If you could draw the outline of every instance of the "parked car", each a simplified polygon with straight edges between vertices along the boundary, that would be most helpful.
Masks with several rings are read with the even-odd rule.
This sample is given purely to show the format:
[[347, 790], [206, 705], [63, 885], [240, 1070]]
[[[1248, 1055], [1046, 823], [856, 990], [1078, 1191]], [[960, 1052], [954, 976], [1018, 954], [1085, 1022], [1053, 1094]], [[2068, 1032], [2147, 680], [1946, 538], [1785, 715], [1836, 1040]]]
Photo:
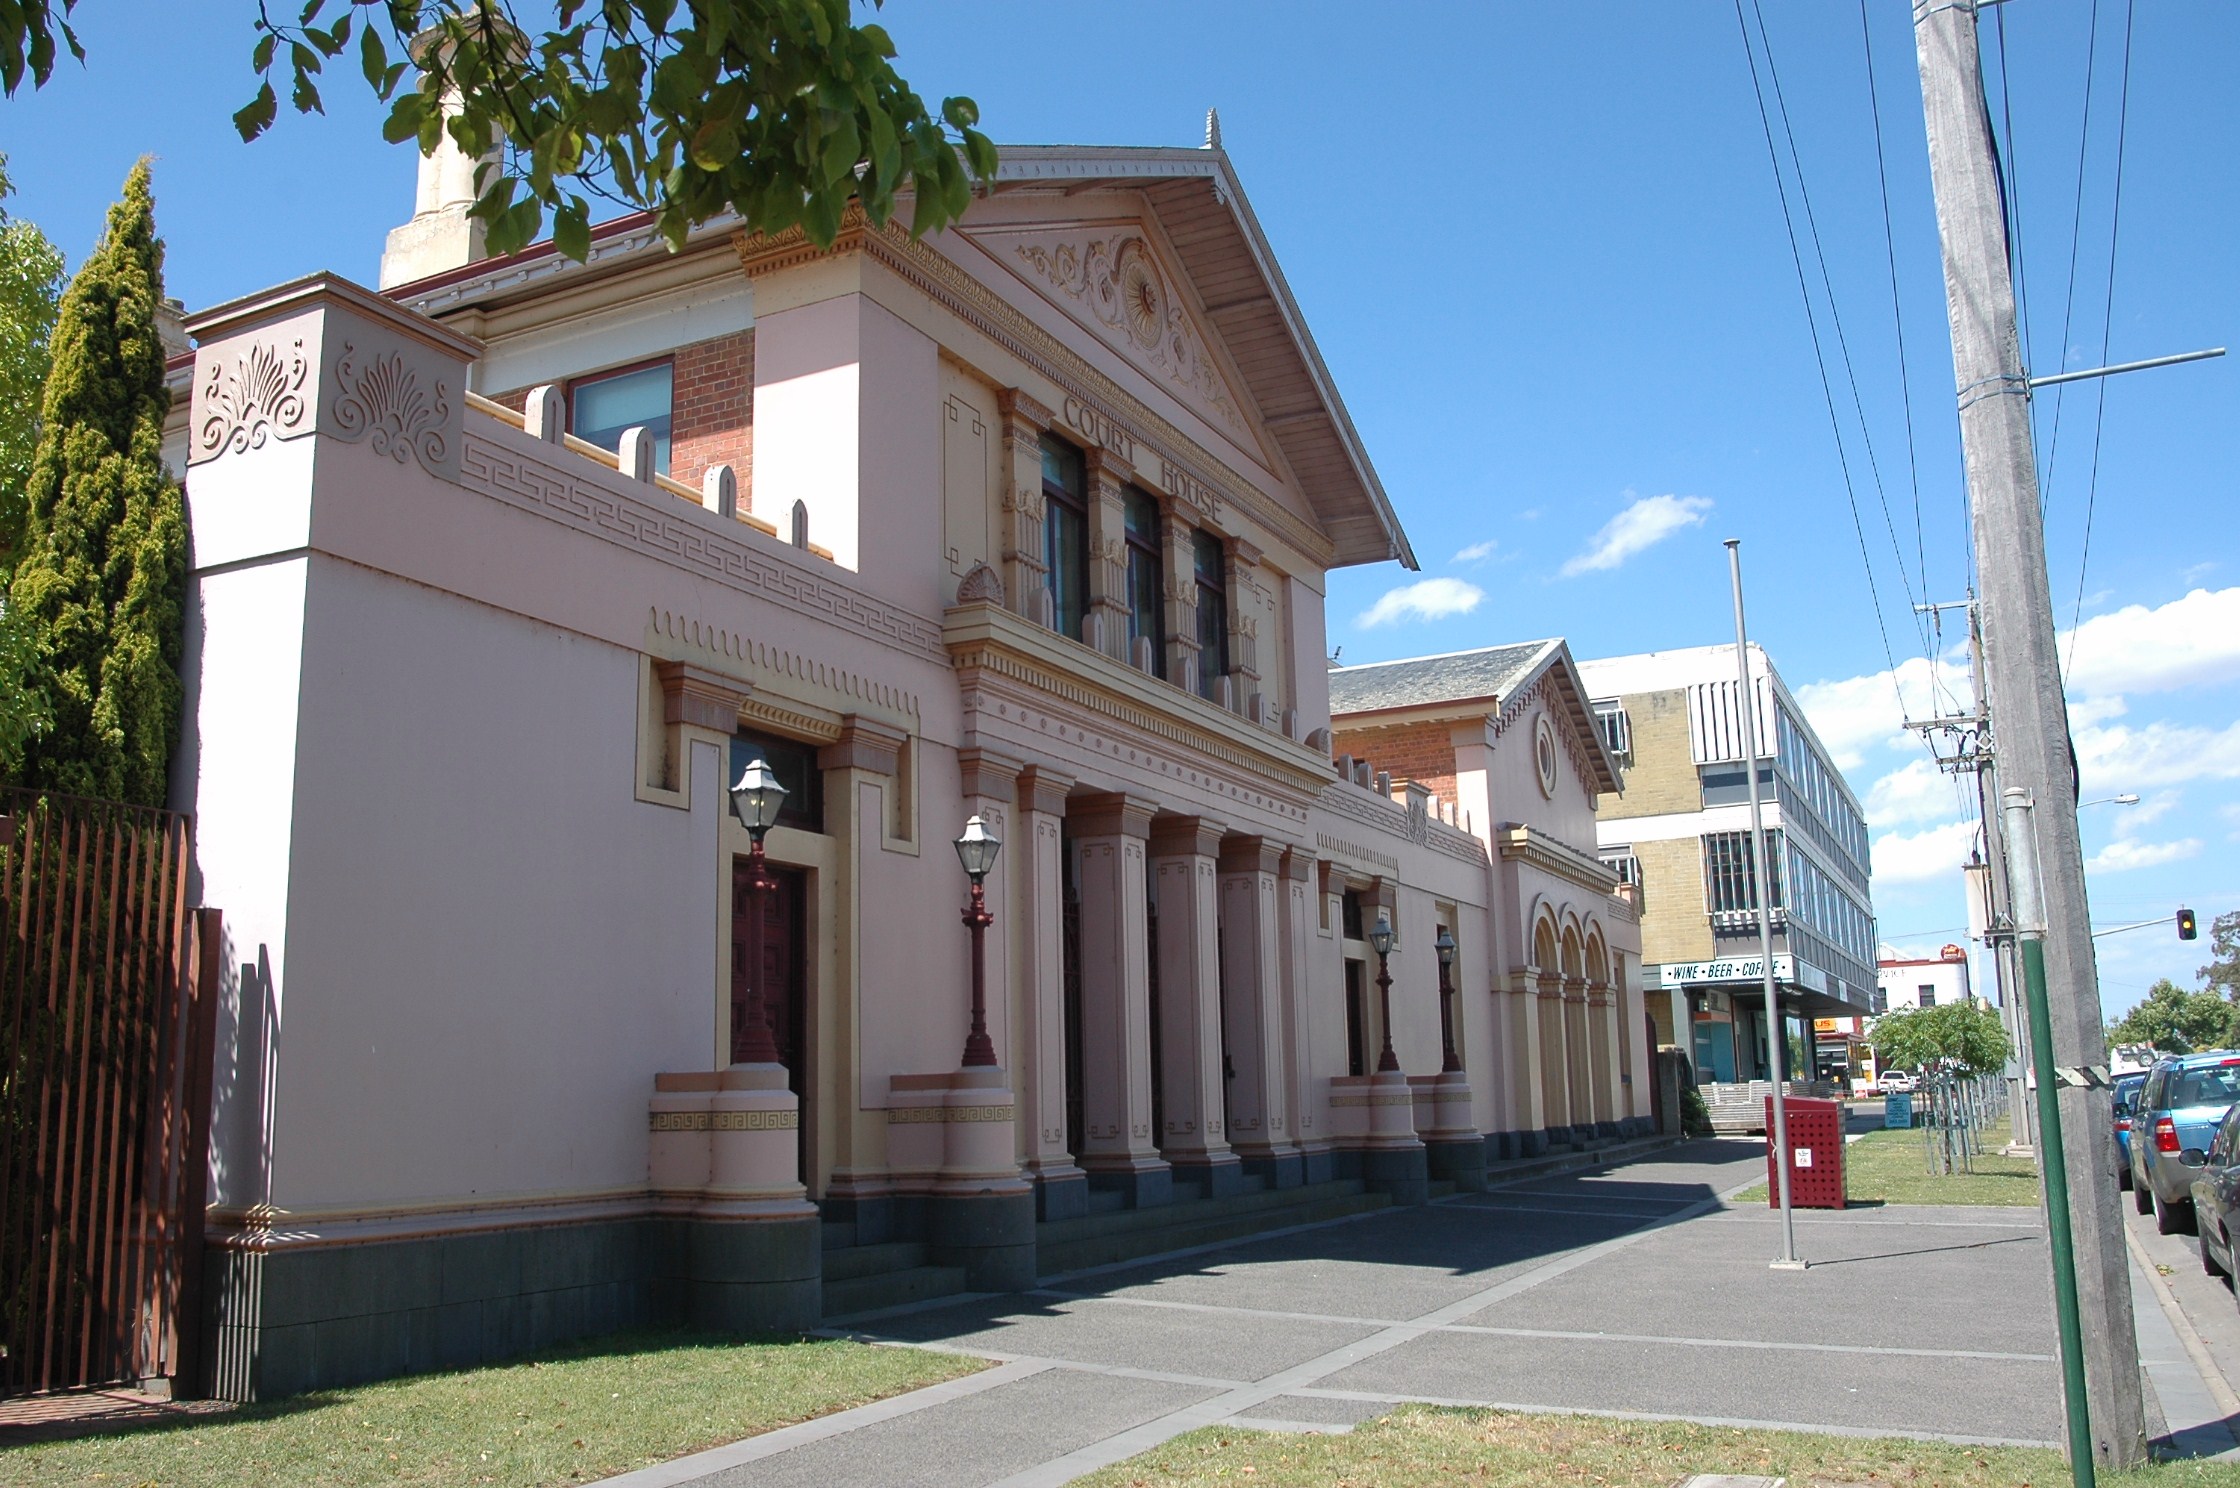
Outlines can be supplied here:
[[1911, 1072], [1903, 1070], [1884, 1071], [1879, 1078], [1879, 1089], [1885, 1093], [1901, 1093], [1915, 1091], [1917, 1081]]
[[2132, 1117], [2138, 1096], [2146, 1080], [2145, 1072], [2120, 1075], [2113, 1083], [2113, 1128], [2117, 1159], [2116, 1172], [2119, 1189], [2132, 1189], [2131, 1146]]
[[2154, 1213], [2159, 1233], [2174, 1234], [2187, 1227], [2192, 1218], [2192, 1182], [2219, 1125], [2240, 1094], [2240, 1052], [2223, 1050], [2163, 1059], [2148, 1073], [2131, 1118], [2135, 1140], [2130, 1143], [2134, 1201], [2139, 1213]]
[[2236, 1103], [2219, 1123], [2205, 1154], [2181, 1153], [2181, 1157], [2199, 1155], [2202, 1165], [2194, 1170], [2191, 1191], [2202, 1262], [2205, 1272], [2230, 1278], [2234, 1275], [2234, 1254], [2230, 1231], [2240, 1205], [2240, 1103]]

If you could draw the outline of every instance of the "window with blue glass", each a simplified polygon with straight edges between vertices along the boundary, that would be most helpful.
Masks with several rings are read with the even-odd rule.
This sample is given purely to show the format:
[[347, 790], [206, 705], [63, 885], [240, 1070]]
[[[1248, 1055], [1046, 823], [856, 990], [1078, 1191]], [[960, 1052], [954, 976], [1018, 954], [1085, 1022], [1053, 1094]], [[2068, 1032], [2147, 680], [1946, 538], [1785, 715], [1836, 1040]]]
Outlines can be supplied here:
[[732, 736], [727, 783], [738, 780], [748, 764], [757, 758], [764, 760], [786, 792], [775, 824], [811, 832], [823, 832], [823, 775], [816, 758], [816, 745], [743, 730]]
[[1046, 434], [1041, 442], [1045, 504], [1044, 556], [1053, 608], [1053, 627], [1061, 634], [1082, 640], [1088, 585], [1087, 562], [1087, 513], [1083, 460], [1078, 450]]
[[1193, 534], [1192, 545], [1199, 656], [1199, 692], [1208, 699], [1219, 700], [1219, 679], [1230, 671], [1230, 642], [1225, 552], [1219, 537], [1200, 530]]
[[1129, 657], [1135, 659], [1139, 640], [1149, 641], [1152, 674], [1164, 677], [1166, 672], [1163, 603], [1164, 582], [1160, 514], [1156, 501], [1131, 487], [1123, 496], [1129, 611]]
[[669, 472], [673, 414], [673, 364], [666, 361], [573, 381], [568, 388], [569, 430], [575, 437], [610, 451], [618, 451], [623, 433], [631, 427], [645, 427], [653, 443], [655, 471], [664, 474]]

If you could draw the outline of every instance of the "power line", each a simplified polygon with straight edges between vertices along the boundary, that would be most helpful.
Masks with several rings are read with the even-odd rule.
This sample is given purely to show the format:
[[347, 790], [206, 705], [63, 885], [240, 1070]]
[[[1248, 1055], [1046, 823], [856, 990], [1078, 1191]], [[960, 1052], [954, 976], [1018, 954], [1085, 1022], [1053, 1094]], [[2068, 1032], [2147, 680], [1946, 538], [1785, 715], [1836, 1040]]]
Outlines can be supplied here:
[[1902, 309], [1896, 267], [1886, 159], [1868, 20], [1867, 0], [1860, 0], [1860, 17], [1871, 115], [1874, 129], [1884, 233], [1907, 441], [1908, 461], [1912, 495], [1918, 575], [1924, 599], [1928, 593], [1917, 444], [1910, 394], [1910, 376], [1905, 350]]
[[[2074, 308], [2078, 260], [2081, 243], [2081, 221], [2086, 189], [2086, 169], [2095, 76], [2099, 0], [2094, 0], [2091, 8], [2084, 96], [2080, 128], [2072, 232], [2060, 350], [2061, 364], [2065, 368]], [[2066, 388], [2065, 383], [2057, 390], [2047, 453], [2043, 465], [2040, 496], [2041, 514], [2050, 507]]]
[[1841, 356], [1869, 467], [1911, 614], [1915, 612], [1920, 641], [1925, 653], [1930, 645], [1927, 630], [1912, 607], [1916, 602], [1891, 514], [1843, 325], [1801, 158], [1759, 0], [1752, 0], [1752, 10], [1758, 17], [1759, 43], [1764, 50], [1768, 78], [1772, 83], [1776, 107], [1782, 119], [1800, 199], [1827, 300], [1831, 323]]
[[[2112, 332], [2112, 315], [2124, 167], [2135, 0], [2127, 0], [2122, 77], [2119, 99], [2118, 136], [2111, 217], [2108, 277], [2104, 307], [2101, 363], [2106, 365]], [[2076, 598], [2073, 607], [2069, 654], [2064, 664], [2064, 674], [2072, 669], [2085, 586], [2093, 526], [2104, 417], [2106, 378], [2102, 378], [2097, 389], [2093, 445]]]
[[1784, 219], [1793, 266], [1807, 318], [1808, 327], [1843, 480], [1885, 658], [1903, 717], [1904, 701], [1863, 526], [1819, 332], [1778, 153], [1773, 136], [1763, 88], [1741, 0], [1734, 0], [1738, 26], [1744, 45], [1764, 137]]

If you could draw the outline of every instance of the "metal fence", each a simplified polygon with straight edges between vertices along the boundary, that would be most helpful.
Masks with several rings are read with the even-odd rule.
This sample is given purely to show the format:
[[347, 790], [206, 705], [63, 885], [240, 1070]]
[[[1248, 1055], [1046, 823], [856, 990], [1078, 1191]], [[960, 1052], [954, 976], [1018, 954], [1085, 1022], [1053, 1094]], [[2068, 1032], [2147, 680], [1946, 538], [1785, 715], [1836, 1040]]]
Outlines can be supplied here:
[[1927, 1169], [1933, 1175], [1973, 1172], [1974, 1162], [1986, 1149], [1985, 1135], [2007, 1110], [2008, 1088], [2003, 1078], [1942, 1072], [1924, 1074], [1914, 1099]]
[[179, 814], [50, 794], [0, 790], [0, 1395], [157, 1378], [192, 1381], [194, 1334], [207, 1177], [211, 1069], [221, 925], [216, 911], [190, 911], [186, 902], [190, 826]]

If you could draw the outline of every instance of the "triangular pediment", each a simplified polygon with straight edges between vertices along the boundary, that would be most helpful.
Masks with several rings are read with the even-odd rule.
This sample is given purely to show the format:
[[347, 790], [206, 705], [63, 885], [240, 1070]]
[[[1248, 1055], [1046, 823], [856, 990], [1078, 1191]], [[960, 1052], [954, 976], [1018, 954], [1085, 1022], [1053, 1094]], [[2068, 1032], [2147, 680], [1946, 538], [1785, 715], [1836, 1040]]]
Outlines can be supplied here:
[[1217, 343], [1197, 312], [1180, 273], [1168, 262], [1155, 237], [1139, 221], [1116, 221], [966, 228], [964, 234], [1029, 287], [1227, 435], [1248, 448], [1258, 448], [1247, 406], [1213, 348]]

